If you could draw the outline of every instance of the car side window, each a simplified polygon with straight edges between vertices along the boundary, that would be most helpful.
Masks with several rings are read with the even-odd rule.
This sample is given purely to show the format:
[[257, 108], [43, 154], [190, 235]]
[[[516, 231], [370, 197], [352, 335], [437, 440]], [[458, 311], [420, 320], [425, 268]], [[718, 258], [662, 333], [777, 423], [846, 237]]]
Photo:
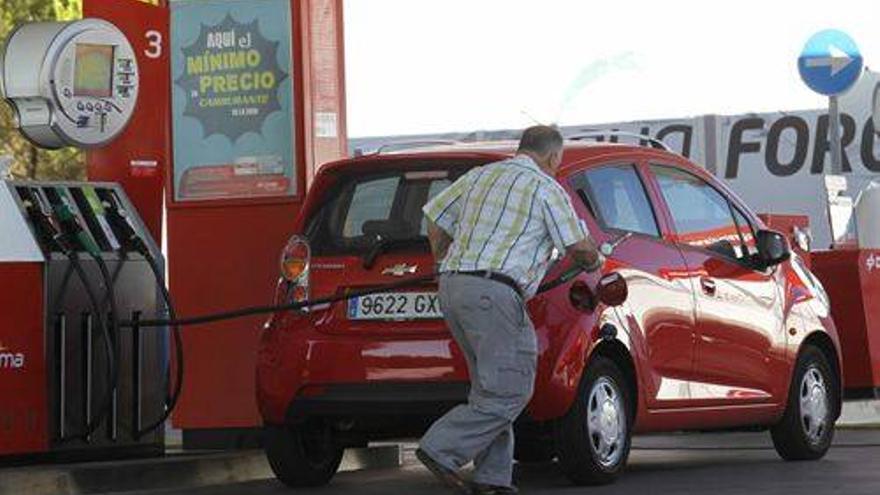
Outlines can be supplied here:
[[740, 218], [734, 219], [734, 209], [726, 197], [704, 180], [694, 175], [676, 168], [665, 166], [651, 166], [656, 177], [663, 197], [670, 211], [677, 234], [679, 243], [706, 249], [736, 261], [748, 261], [756, 247], [751, 227], [742, 214], [738, 214]]
[[606, 166], [586, 171], [577, 177], [574, 184], [580, 198], [594, 215], [603, 228], [627, 232], [643, 234], [656, 237], [660, 236], [658, 225], [644, 186], [633, 165], [621, 165], [619, 166]]

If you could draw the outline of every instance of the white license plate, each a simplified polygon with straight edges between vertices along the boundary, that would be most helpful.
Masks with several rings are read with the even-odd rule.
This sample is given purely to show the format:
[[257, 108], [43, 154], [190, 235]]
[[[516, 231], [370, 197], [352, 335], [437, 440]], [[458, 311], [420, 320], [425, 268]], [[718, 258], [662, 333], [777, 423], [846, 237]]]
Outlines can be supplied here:
[[436, 292], [397, 292], [393, 293], [381, 293], [353, 298], [348, 301], [348, 318], [354, 320], [389, 320], [438, 319], [442, 317]]

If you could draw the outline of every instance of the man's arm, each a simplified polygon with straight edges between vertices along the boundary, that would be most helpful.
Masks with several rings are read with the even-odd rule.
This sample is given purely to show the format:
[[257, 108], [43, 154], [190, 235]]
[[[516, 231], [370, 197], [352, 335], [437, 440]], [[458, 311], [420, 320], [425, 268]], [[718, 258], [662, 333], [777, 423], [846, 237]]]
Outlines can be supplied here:
[[584, 225], [578, 218], [567, 194], [561, 187], [549, 186], [543, 192], [542, 204], [546, 223], [554, 244], [560, 251], [564, 251], [573, 258], [575, 262], [589, 272], [598, 271], [603, 265], [605, 260], [588, 234]]
[[438, 263], [444, 259], [453, 240], [453, 238], [442, 229], [429, 219], [426, 219], [428, 227], [428, 237], [432, 253], [437, 263]]
[[453, 235], [455, 231], [462, 206], [462, 196], [469, 185], [469, 181], [476, 169], [467, 173], [437, 195], [422, 208], [427, 224], [427, 231], [432, 253], [438, 265], [444, 258], [453, 240]]

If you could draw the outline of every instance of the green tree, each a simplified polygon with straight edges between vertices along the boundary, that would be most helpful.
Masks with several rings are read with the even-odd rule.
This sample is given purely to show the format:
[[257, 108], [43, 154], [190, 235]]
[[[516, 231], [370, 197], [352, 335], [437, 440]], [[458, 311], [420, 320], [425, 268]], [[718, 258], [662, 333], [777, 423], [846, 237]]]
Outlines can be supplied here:
[[[4, 103], [0, 105], [0, 155], [7, 155], [12, 157], [14, 161], [11, 171], [14, 177], [21, 178], [47, 180], [81, 180], [86, 177], [83, 152], [73, 148], [52, 151], [40, 149], [34, 146], [20, 134], [13, 124], [13, 113], [10, 107]], [[0, 45], [4, 44], [9, 34], [18, 25], [26, 22], [79, 19], [82, 15], [82, 0], [0, 0], [2, 7], [0, 11]]]

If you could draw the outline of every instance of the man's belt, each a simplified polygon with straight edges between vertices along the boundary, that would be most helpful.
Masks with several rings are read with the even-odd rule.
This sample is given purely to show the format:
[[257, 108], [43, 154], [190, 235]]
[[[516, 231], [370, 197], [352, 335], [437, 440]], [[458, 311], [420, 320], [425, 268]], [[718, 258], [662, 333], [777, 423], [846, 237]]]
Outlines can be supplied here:
[[514, 279], [504, 274], [485, 270], [478, 270], [476, 271], [451, 271], [447, 273], [471, 276], [492, 280], [508, 286], [514, 290], [521, 298], [525, 299], [523, 291]]

